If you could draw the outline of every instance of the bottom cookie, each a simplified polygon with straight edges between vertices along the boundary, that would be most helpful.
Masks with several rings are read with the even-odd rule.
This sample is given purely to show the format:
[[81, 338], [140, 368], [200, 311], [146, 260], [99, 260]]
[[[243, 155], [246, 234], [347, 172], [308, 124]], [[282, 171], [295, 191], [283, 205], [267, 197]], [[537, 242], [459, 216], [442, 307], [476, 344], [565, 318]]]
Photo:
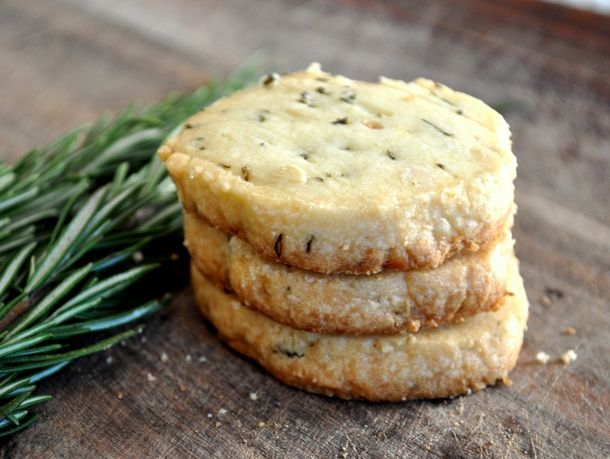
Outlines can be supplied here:
[[505, 377], [515, 365], [522, 342], [528, 313], [528, 302], [518, 268], [518, 260], [513, 259], [509, 268], [508, 292], [497, 311], [479, 313], [461, 323], [442, 326], [436, 329], [398, 335], [359, 336], [325, 335], [297, 330], [278, 323], [242, 305], [235, 296], [225, 293], [211, 282], [191, 264], [192, 283], [199, 309], [217, 329], [222, 338], [234, 349], [254, 359], [284, 383], [313, 392], [349, 399], [356, 398], [378, 401], [394, 401], [421, 398], [444, 398], [476, 391]]

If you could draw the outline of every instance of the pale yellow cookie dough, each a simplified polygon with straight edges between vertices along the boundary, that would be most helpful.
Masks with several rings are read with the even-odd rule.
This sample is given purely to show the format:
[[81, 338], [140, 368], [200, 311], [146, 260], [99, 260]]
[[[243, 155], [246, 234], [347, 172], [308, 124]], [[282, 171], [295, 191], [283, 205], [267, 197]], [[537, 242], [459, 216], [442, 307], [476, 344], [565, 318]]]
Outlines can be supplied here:
[[476, 252], [458, 254], [436, 268], [405, 271], [384, 271], [374, 275], [320, 274], [284, 265], [261, 257], [245, 242], [234, 236], [230, 237], [190, 214], [185, 214], [185, 244], [199, 270], [217, 283], [234, 292], [244, 304], [279, 322], [294, 328], [323, 333], [370, 334], [395, 334], [402, 331], [416, 331], [421, 327], [434, 327], [447, 321], [457, 321], [480, 312], [490, 310], [498, 303], [505, 293], [509, 265], [513, 257], [513, 243], [510, 231], [507, 227], [499, 240]]
[[358, 336], [324, 335], [297, 330], [278, 323], [242, 305], [236, 297], [225, 293], [208, 280], [192, 265], [192, 282], [197, 302], [202, 312], [217, 329], [220, 335], [231, 347], [255, 360], [283, 382], [309, 391], [346, 398], [361, 398], [375, 401], [449, 397], [477, 390], [504, 378], [515, 365], [521, 346], [528, 313], [528, 304], [516, 258], [510, 264], [508, 287], [510, 294], [504, 297], [501, 307], [497, 311], [480, 313], [459, 324], [451, 324], [416, 333], [391, 336]]

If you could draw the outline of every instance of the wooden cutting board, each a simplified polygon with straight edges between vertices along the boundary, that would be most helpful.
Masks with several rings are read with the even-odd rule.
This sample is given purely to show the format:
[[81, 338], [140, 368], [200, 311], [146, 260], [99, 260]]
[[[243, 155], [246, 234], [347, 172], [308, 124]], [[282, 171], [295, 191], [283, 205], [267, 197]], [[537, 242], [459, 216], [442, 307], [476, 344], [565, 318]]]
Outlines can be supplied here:
[[[149, 320], [144, 334], [106, 353], [82, 360], [42, 387], [56, 399], [39, 410], [41, 422], [3, 445], [4, 457], [581, 457], [609, 457], [610, 445], [610, 19], [537, 2], [439, 1], [270, 1], [124, 0], [110, 4], [101, 0], [49, 0], [45, 2], [4, 1], [0, 3], [0, 134], [3, 157], [12, 158], [76, 125], [93, 120], [103, 111], [116, 111], [134, 99], [152, 103], [171, 90], [193, 88], [209, 75], [223, 75], [258, 49], [265, 50], [269, 63], [281, 71], [301, 68], [318, 60], [329, 70], [368, 80], [382, 75], [405, 79], [426, 76], [479, 96], [504, 112], [512, 126], [519, 167], [517, 186], [518, 215], [514, 234], [531, 306], [529, 328], [511, 387], [500, 385], [468, 397], [432, 402], [381, 404], [341, 401], [310, 395], [281, 385], [258, 367], [223, 346], [195, 312], [191, 292], [185, 287], [168, 310]], [[559, 355], [572, 348], [579, 356], [569, 367], [556, 362]], [[535, 361], [537, 351], [546, 351], [553, 359], [545, 366]], [[567, 327], [575, 327], [576, 335], [563, 333]]]

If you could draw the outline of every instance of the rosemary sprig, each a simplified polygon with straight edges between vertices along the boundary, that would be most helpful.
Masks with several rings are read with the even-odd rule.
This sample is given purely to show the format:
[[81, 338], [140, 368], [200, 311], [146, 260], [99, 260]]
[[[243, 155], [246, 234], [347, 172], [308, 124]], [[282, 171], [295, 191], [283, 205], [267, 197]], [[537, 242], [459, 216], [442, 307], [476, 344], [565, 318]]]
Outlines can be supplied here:
[[[0, 436], [10, 435], [31, 425], [37, 418], [29, 408], [49, 400], [50, 396], [37, 394], [37, 382], [54, 374], [75, 359], [107, 348], [139, 332], [141, 327], [90, 340], [87, 335], [132, 323], [157, 310], [167, 301], [162, 292], [151, 293], [149, 286], [142, 288], [155, 270], [173, 268], [167, 262], [181, 240], [181, 210], [172, 184], [154, 153], [162, 141], [187, 117], [211, 102], [253, 80], [256, 70], [249, 68], [236, 73], [223, 83], [212, 82], [190, 94], [169, 96], [159, 104], [140, 110], [133, 105], [115, 118], [103, 117], [90, 126], [76, 129], [44, 147], [30, 151], [13, 165], [0, 164]], [[159, 263], [143, 262], [153, 256]]]

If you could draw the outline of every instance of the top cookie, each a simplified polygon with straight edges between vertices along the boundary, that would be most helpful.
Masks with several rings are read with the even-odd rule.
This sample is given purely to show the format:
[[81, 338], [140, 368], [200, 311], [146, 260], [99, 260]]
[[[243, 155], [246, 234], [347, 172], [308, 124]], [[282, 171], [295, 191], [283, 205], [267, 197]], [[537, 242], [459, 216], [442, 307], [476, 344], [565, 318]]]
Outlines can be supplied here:
[[462, 249], [471, 250], [497, 238], [513, 208], [516, 159], [512, 153], [509, 128], [503, 117], [480, 100], [428, 80], [419, 79], [409, 83], [381, 78], [377, 84], [362, 82], [322, 72], [317, 64], [307, 70], [283, 76], [266, 75], [259, 85], [232, 94], [188, 119], [181, 131], [158, 150], [176, 184], [184, 207], [218, 228], [248, 241], [259, 254], [283, 263], [318, 272], [371, 273], [387, 268], [403, 270], [440, 265], [447, 257]]

